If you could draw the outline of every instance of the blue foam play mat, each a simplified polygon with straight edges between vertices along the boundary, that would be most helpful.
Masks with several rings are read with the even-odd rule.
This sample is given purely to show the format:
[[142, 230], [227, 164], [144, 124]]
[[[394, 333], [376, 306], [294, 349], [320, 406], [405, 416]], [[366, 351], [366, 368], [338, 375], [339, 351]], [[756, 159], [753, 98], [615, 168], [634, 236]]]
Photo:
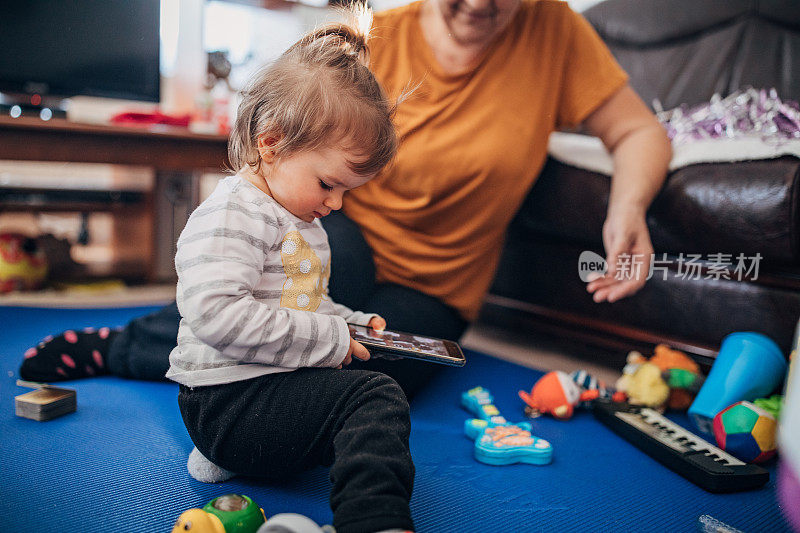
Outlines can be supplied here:
[[[270, 515], [283, 512], [303, 513], [322, 525], [333, 519], [327, 501], [330, 486], [325, 468], [316, 469], [280, 485], [266, 485], [255, 479], [238, 478], [215, 486], [190, 479], [184, 465], [192, 446], [177, 410], [177, 385], [104, 377], [68, 382], [63, 385], [77, 390], [78, 411], [46, 423], [15, 417], [13, 397], [28, 390], [14, 384], [23, 352], [47, 335], [71, 328], [121, 325], [153, 308], [86, 310], [0, 308], [3, 331], [0, 347], [0, 532], [168, 531], [184, 509], [201, 506], [218, 495], [235, 492], [248, 495]], [[517, 390], [529, 390], [541, 373], [470, 351], [463, 369], [446, 369], [412, 403], [412, 451], [417, 469], [412, 507], [418, 532], [638, 531], [697, 531], [698, 517], [706, 514], [744, 532], [788, 531], [775, 498], [774, 465], [767, 465], [772, 477], [764, 489], [720, 496], [708, 493], [660, 465], [603, 426], [588, 412], [579, 412], [567, 423], [545, 417], [534, 420], [534, 433], [554, 444], [552, 465], [487, 466], [472, 459], [472, 443], [463, 435], [463, 422], [469, 415], [458, 406], [461, 392], [478, 385], [490, 389], [501, 412], [513, 422], [524, 419]]]

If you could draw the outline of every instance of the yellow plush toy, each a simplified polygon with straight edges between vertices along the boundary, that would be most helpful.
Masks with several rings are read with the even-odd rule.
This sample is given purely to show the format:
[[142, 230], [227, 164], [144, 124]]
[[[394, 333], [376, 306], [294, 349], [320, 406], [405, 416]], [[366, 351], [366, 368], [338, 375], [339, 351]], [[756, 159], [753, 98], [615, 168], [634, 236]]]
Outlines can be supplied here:
[[662, 370], [656, 365], [649, 362], [638, 352], [631, 352], [628, 356], [628, 364], [623, 371], [623, 375], [616, 383], [617, 390], [623, 392], [627, 395], [629, 403], [636, 405], [642, 405], [663, 411], [671, 390], [662, 376]]
[[640, 405], [646, 405], [663, 411], [667, 407], [674, 410], [686, 410], [692, 402], [704, 379], [697, 364], [687, 355], [664, 344], [660, 344], [655, 347], [653, 356], [649, 359], [634, 350], [628, 354], [627, 363], [623, 371], [623, 375], [617, 383], [618, 390], [627, 394], [629, 403]]

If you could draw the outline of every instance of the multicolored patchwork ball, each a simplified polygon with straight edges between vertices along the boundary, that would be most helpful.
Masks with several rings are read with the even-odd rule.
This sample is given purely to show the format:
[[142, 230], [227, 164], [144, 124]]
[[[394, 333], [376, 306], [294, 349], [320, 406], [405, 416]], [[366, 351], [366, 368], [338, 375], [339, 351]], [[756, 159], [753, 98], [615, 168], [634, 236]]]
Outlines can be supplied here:
[[714, 435], [718, 446], [732, 455], [746, 462], [758, 463], [766, 461], [776, 454], [776, 420], [772, 414], [748, 401], [740, 401], [723, 410], [714, 417], [713, 424]]

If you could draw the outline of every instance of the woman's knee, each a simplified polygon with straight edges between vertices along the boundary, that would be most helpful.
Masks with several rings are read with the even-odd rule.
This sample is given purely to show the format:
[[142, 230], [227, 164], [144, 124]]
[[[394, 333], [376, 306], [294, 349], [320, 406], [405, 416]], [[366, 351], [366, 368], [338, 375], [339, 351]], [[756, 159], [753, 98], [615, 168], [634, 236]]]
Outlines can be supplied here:
[[387, 329], [412, 332], [418, 334], [458, 341], [468, 325], [467, 321], [460, 317], [457, 311], [436, 298], [411, 288], [395, 284], [380, 284], [376, 289], [366, 305], [365, 309], [379, 314], [387, 320]]

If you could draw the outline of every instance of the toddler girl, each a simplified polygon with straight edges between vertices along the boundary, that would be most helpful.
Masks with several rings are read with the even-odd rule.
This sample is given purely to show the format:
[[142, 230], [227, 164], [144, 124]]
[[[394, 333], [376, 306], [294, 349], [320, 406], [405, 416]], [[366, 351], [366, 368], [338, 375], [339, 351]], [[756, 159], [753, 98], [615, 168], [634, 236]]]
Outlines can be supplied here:
[[385, 328], [385, 320], [332, 302], [327, 291], [330, 252], [327, 237], [318, 219], [341, 207], [343, 193], [370, 180], [395, 154], [397, 141], [391, 119], [392, 107], [364, 61], [367, 54], [365, 33], [345, 25], [331, 25], [306, 35], [256, 77], [243, 95], [230, 143], [229, 159], [239, 173], [223, 180], [191, 216], [179, 240], [175, 263], [178, 274], [177, 303], [182, 318], [167, 377], [180, 384], [179, 407], [194, 446], [188, 465], [190, 474], [201, 481], [221, 481], [236, 473], [280, 480], [316, 465], [330, 465], [331, 503], [337, 533], [413, 529], [409, 506], [414, 470], [409, 450], [409, 406], [401, 389], [390, 377], [373, 371], [340, 369], [353, 358], [369, 359], [367, 349], [349, 337], [347, 322]]

